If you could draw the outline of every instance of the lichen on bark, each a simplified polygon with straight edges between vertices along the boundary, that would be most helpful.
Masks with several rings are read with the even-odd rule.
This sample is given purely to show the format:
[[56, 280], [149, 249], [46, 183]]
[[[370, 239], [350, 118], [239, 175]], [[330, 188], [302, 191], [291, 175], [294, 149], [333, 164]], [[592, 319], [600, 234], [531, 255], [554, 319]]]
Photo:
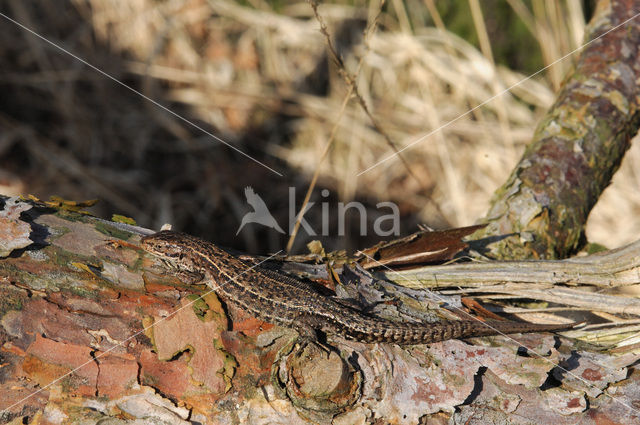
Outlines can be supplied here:
[[589, 213], [616, 171], [640, 124], [640, 116], [638, 112], [639, 92], [636, 82], [640, 77], [640, 20], [631, 18], [640, 11], [631, 1], [599, 2], [599, 7], [586, 32], [585, 47], [576, 63], [575, 70], [568, 76], [554, 105], [539, 124], [532, 141], [506, 183], [496, 191], [486, 218], [488, 226], [475, 234], [476, 238], [486, 236], [505, 236], [489, 246], [489, 255], [495, 258], [512, 259], [537, 258], [541, 259], [564, 258], [578, 251], [585, 242], [584, 229]]

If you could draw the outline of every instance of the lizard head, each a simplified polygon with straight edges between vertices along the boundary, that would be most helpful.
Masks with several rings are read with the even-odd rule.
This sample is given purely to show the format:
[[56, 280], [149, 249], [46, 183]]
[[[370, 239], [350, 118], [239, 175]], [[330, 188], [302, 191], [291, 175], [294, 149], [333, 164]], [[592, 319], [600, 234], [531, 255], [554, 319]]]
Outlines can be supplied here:
[[141, 238], [141, 245], [144, 250], [152, 254], [160, 259], [168, 266], [172, 268], [177, 268], [193, 272], [197, 271], [194, 264], [186, 258], [186, 254], [189, 240], [191, 237], [185, 234], [171, 231], [161, 231], [151, 235]]

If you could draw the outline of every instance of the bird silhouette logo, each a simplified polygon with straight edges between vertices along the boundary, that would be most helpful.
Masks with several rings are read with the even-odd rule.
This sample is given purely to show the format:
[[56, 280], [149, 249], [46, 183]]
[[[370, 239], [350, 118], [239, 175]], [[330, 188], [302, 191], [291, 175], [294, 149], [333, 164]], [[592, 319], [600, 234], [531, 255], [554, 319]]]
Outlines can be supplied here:
[[247, 202], [253, 209], [255, 211], [246, 213], [242, 219], [241, 223], [236, 233], [236, 236], [246, 224], [255, 223], [263, 225], [267, 227], [272, 228], [283, 234], [286, 232], [278, 225], [275, 219], [271, 214], [262, 198], [256, 193], [254, 191], [252, 187], [247, 186], [244, 191]]

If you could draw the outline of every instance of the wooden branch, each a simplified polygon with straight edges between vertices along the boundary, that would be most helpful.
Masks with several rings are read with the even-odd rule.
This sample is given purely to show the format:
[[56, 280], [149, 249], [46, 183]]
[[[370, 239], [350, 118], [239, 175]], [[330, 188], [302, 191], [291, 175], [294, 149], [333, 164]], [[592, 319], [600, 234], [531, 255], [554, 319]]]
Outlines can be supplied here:
[[590, 42], [581, 53], [573, 73], [567, 78], [555, 104], [539, 124], [532, 142], [504, 186], [497, 190], [485, 220], [490, 225], [476, 233], [477, 237], [501, 235], [512, 235], [493, 244], [489, 255], [494, 258], [509, 259], [543, 259], [564, 258], [577, 251], [584, 242], [583, 230], [589, 213], [619, 165], [632, 137], [637, 133], [640, 122], [639, 104], [640, 92], [637, 82], [640, 78], [640, 19], [636, 18], [625, 22], [640, 11], [638, 3], [621, 0], [598, 1], [598, 8], [586, 31], [585, 42]]
[[640, 240], [624, 247], [593, 255], [562, 260], [495, 261], [466, 263], [416, 268], [408, 271], [379, 271], [384, 278], [410, 288], [443, 287], [453, 286], [460, 287], [482, 287], [510, 283], [524, 283], [538, 285], [587, 285], [608, 288], [640, 284]]
[[[379, 271], [380, 277], [407, 287], [416, 289], [453, 287], [464, 288], [460, 293], [506, 294], [519, 298], [527, 298], [551, 302], [555, 304], [577, 307], [617, 314], [633, 314], [640, 315], [640, 298], [611, 295], [593, 291], [593, 287], [604, 288], [614, 288], [640, 284], [640, 240], [625, 247], [593, 255], [562, 260], [536, 261], [501, 261], [477, 262], [424, 267], [405, 271]], [[444, 293], [456, 293], [459, 291], [449, 291]]]

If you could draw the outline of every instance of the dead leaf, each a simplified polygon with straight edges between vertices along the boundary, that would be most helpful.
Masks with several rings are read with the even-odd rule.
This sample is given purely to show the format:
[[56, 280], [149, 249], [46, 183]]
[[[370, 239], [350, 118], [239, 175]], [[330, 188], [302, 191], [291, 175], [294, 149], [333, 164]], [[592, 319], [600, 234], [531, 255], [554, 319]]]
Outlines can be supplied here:
[[321, 257], [325, 257], [326, 255], [324, 248], [321, 242], [317, 240], [313, 240], [307, 244], [307, 249], [308, 249], [310, 253], [317, 255]]
[[91, 214], [83, 209], [93, 206], [100, 200], [96, 199], [80, 201], [76, 201], [66, 200], [58, 196], [51, 196], [49, 201], [43, 201], [33, 195], [30, 194], [25, 198], [30, 200], [44, 205], [48, 207], [64, 210], [81, 213], [82, 214]]
[[117, 214], [113, 214], [111, 219], [113, 222], [117, 222], [132, 225], [137, 225], [136, 221], [132, 218], [123, 215]]
[[461, 239], [486, 226], [485, 224], [477, 225], [440, 231], [420, 231], [406, 237], [389, 242], [383, 242], [359, 252], [358, 261], [365, 269], [369, 269], [384, 266], [410, 266], [424, 264], [440, 263], [452, 259], [454, 255], [468, 247]]

